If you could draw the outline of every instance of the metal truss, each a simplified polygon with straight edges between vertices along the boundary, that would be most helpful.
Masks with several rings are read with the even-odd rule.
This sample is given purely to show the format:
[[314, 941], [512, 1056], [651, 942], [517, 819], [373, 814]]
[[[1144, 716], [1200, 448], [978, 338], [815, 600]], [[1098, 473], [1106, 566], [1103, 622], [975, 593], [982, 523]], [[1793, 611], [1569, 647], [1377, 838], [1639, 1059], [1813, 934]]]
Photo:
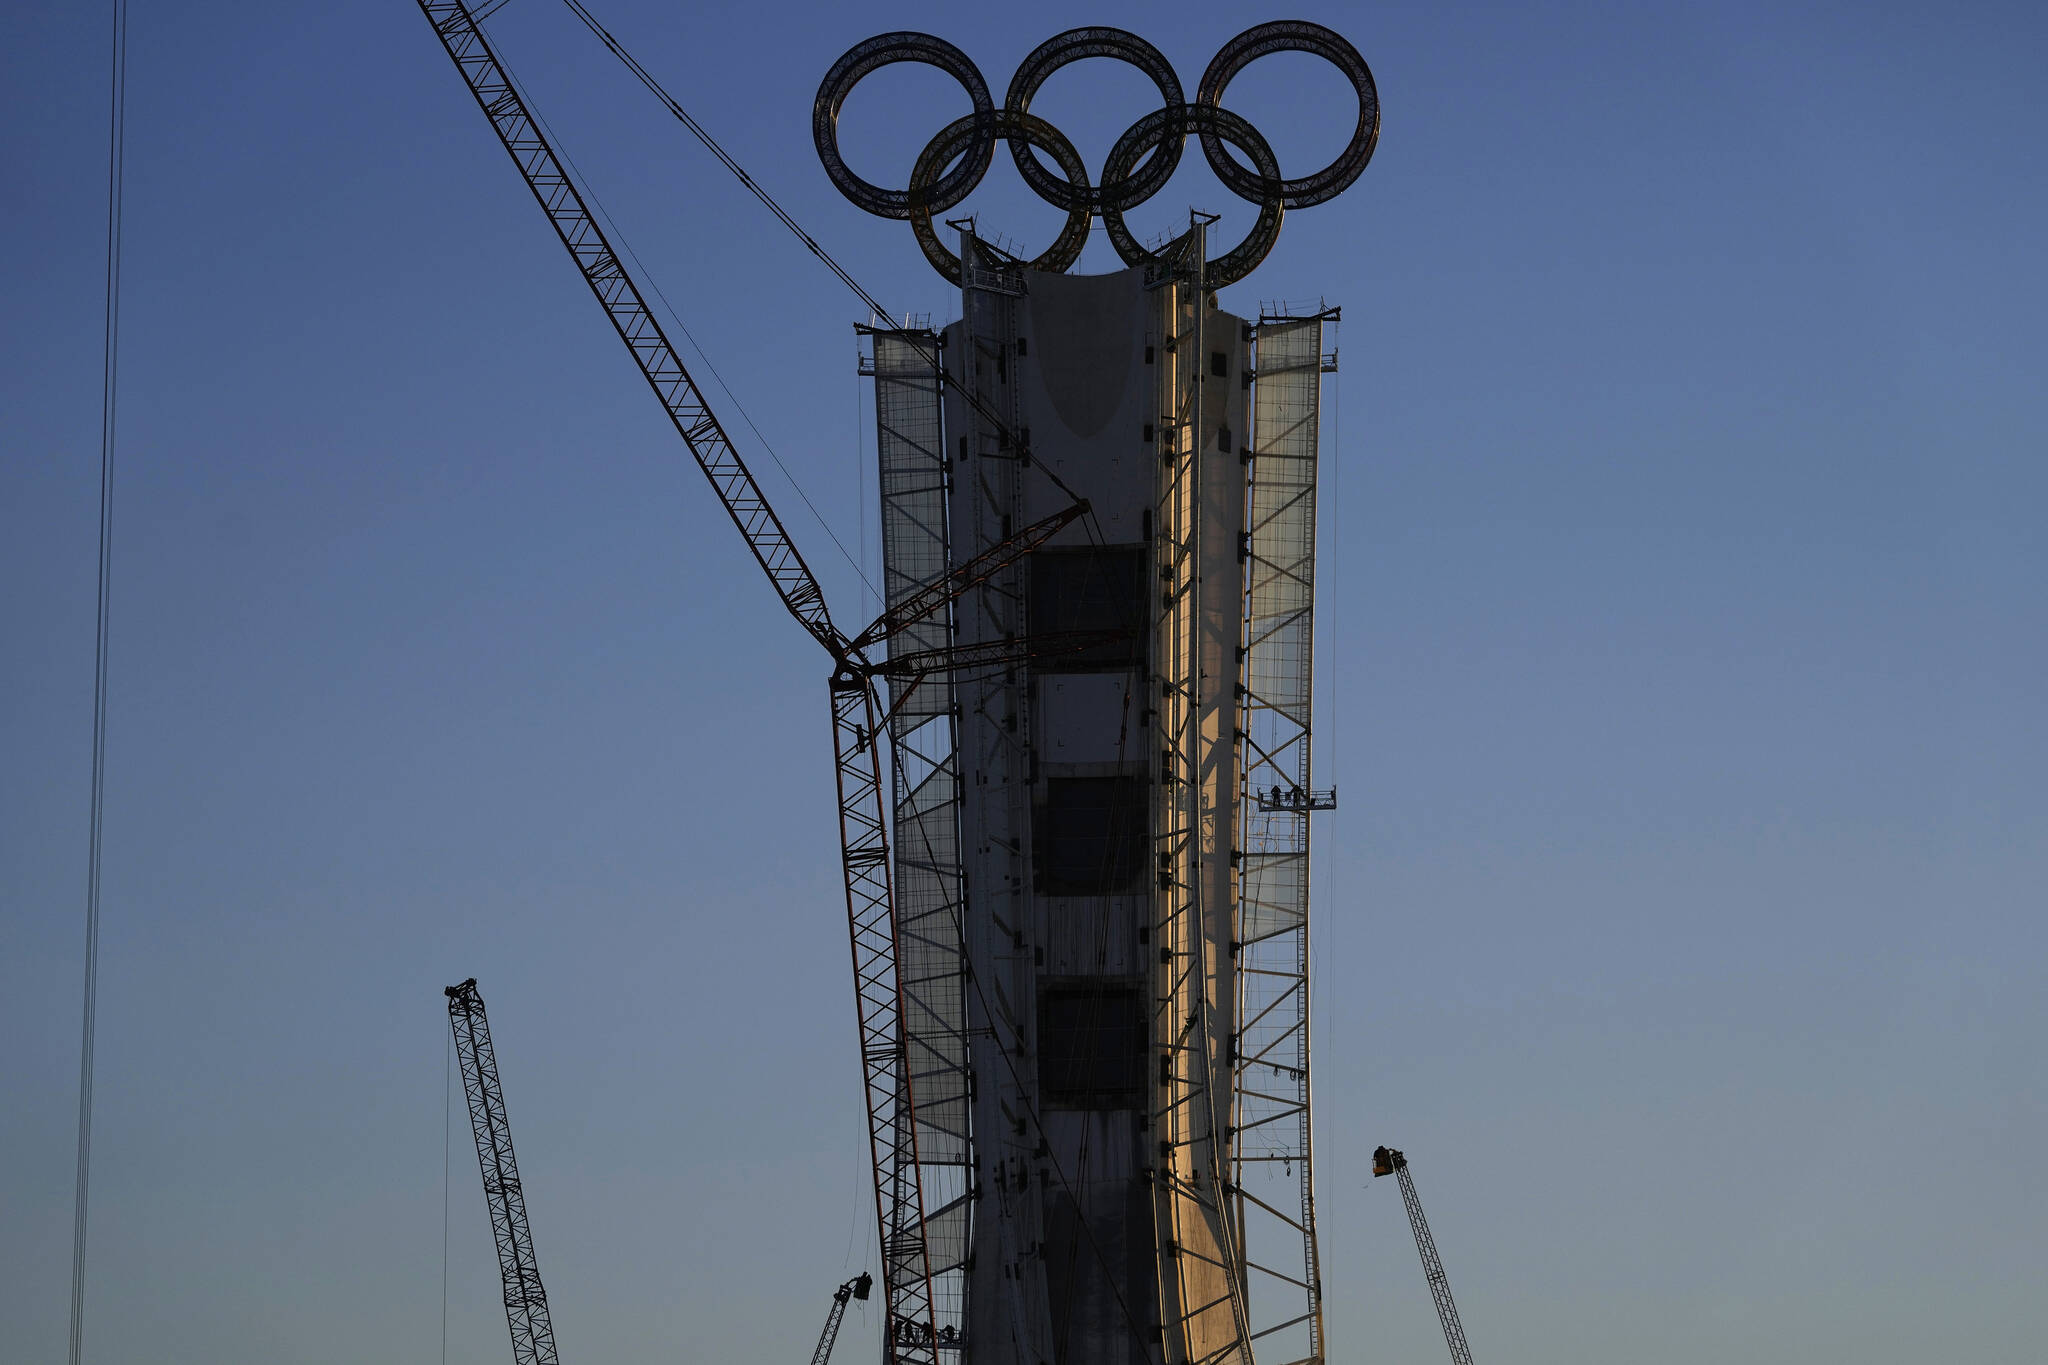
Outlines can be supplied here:
[[[980, 567], [950, 565], [937, 336], [926, 330], [869, 330], [875, 388], [886, 621], [903, 623], [888, 643], [891, 709], [887, 720], [891, 762], [898, 967], [902, 980], [906, 1065], [917, 1096], [919, 1183], [937, 1209], [928, 1215], [927, 1253], [931, 1261], [935, 1321], [941, 1350], [963, 1339], [966, 1269], [974, 1203], [967, 1196], [972, 1160], [963, 879], [960, 854], [960, 781], [952, 672], [935, 669], [962, 663], [953, 632], [954, 584], [979, 581]], [[935, 596], [945, 599], [937, 609], [925, 609]]]
[[1334, 808], [1335, 796], [1310, 785], [1316, 494], [1322, 326], [1326, 314], [1303, 318], [1263, 317], [1255, 335], [1256, 371], [1245, 541], [1244, 620], [1239, 681], [1240, 790], [1248, 793], [1239, 838], [1237, 1041], [1231, 1069], [1238, 1108], [1231, 1144], [1231, 1180], [1255, 1313], [1253, 1334], [1314, 1365], [1324, 1360], [1323, 1307], [1314, 1200], [1310, 1070], [1309, 865], [1310, 811]]
[[1383, 1175], [1389, 1166], [1397, 1175], [1399, 1186], [1432, 1296], [1454, 1365], [1473, 1365], [1473, 1358], [1448, 1283], [1447, 1275], [1419, 1199], [1406, 1158], [1400, 1151], [1382, 1147], [1375, 1154], [1374, 1176]]
[[830, 688], [843, 867], [872, 1162], [876, 1173], [885, 1300], [888, 1310], [886, 1357], [902, 1365], [927, 1365], [936, 1360], [937, 1339], [918, 1165], [914, 1091], [907, 1076], [886, 825], [877, 739], [881, 710], [872, 678], [846, 668], [831, 679]]
[[837, 652], [842, 641], [829, 619], [822, 590], [719, 421], [682, 362], [528, 110], [523, 99], [462, 0], [419, 0], [420, 7], [582, 274], [788, 610], [826, 649]]
[[828, 1365], [844, 1316], [848, 1301], [855, 1298], [865, 1300], [869, 1295], [872, 1279], [867, 1273], [862, 1274], [841, 1284], [835, 1291], [825, 1324], [811, 1359], [811, 1365]]
[[451, 1024], [500, 1267], [503, 1294], [515, 1365], [557, 1365], [556, 1345], [546, 1294], [537, 1270], [530, 1227], [509, 1128], [499, 1074], [484, 1005], [473, 978], [446, 990]]

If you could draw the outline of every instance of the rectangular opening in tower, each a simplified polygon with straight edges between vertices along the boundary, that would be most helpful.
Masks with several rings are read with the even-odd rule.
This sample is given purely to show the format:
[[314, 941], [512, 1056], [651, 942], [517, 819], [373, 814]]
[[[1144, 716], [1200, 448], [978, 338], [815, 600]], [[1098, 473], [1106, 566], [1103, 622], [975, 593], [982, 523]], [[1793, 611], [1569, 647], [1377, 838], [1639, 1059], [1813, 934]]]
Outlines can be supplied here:
[[1114, 632], [1119, 638], [1092, 645], [1084, 650], [1047, 656], [1033, 664], [1036, 671], [1068, 672], [1137, 667], [1143, 662], [1145, 633], [1150, 619], [1145, 591], [1146, 556], [1142, 545], [1045, 549], [1028, 556], [1029, 623], [1033, 636], [1065, 632]]
[[1145, 1065], [1149, 1050], [1148, 1022], [1137, 986], [1125, 983], [1092, 981], [1048, 985], [1041, 993], [1038, 1018], [1040, 1100], [1050, 1108], [1116, 1110], [1139, 1107], [1144, 1097]]
[[1046, 779], [1044, 802], [1033, 817], [1036, 890], [1043, 895], [1109, 895], [1134, 893], [1142, 889], [1149, 846], [1149, 799], [1144, 779], [1134, 775], [1052, 778]]

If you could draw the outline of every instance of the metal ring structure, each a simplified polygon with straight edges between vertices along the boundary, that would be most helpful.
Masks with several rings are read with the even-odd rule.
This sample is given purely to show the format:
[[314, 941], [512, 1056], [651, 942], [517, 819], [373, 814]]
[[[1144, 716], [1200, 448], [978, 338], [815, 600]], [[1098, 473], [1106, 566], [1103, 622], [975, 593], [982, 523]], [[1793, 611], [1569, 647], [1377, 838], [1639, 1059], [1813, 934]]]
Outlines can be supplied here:
[[[828, 177], [847, 199], [876, 217], [911, 219], [910, 192], [885, 189], [861, 178], [848, 167], [839, 149], [836, 124], [845, 101], [859, 81], [882, 67], [906, 61], [931, 65], [954, 77], [967, 92], [976, 114], [992, 113], [995, 104], [979, 68], [959, 48], [932, 35], [910, 31], [880, 34], [855, 46], [839, 58], [825, 76], [813, 105], [813, 140]], [[955, 206], [977, 186], [993, 160], [993, 137], [970, 150], [971, 154], [933, 186], [928, 197], [928, 208], [935, 213]]]
[[[1197, 105], [1158, 110], [1143, 117], [1120, 137], [1105, 162], [1104, 180], [1124, 177], [1141, 154], [1164, 139], [1178, 145], [1189, 132], [1235, 145], [1249, 154], [1259, 175], [1274, 185], [1280, 183], [1278, 161], [1270, 146], [1248, 119], [1220, 107]], [[1284, 202], [1277, 192], [1261, 202], [1259, 219], [1237, 247], [1205, 263], [1204, 279], [1209, 288], [1219, 288], [1244, 278], [1268, 255], [1277, 241], [1284, 214]], [[1100, 213], [1112, 244], [1126, 264], [1136, 264], [1153, 256], [1129, 231], [1121, 209], [1105, 206]]]
[[[1138, 36], [1117, 28], [1089, 27], [1069, 30], [1052, 38], [1028, 54], [1013, 76], [1005, 100], [1005, 109], [1023, 115], [1047, 79], [1063, 66], [1093, 57], [1127, 62], [1153, 82], [1165, 109], [1175, 109], [1184, 103], [1183, 89], [1170, 63], [1158, 49]], [[1099, 212], [1106, 202], [1127, 211], [1162, 189], [1178, 164], [1185, 139], [1159, 142], [1159, 154], [1147, 162], [1141, 177], [1119, 176], [1119, 182], [1129, 187], [1106, 199], [1109, 177], [1105, 171], [1104, 186], [1090, 193], [1086, 186], [1053, 177], [1024, 143], [1011, 142], [1012, 157], [1025, 182], [1045, 201], [1068, 212], [1081, 205]]]
[[[978, 69], [959, 49], [931, 35], [907, 31], [878, 35], [850, 49], [827, 71], [813, 106], [814, 141], [829, 178], [852, 203], [877, 216], [908, 220], [927, 259], [951, 282], [960, 282], [960, 260], [938, 240], [932, 217], [964, 200], [988, 172], [997, 140], [1007, 141], [1019, 173], [1038, 197], [1067, 213], [1069, 221], [1054, 244], [1029, 264], [1035, 269], [1062, 272], [1077, 262], [1093, 219], [1099, 215], [1120, 258], [1132, 266], [1156, 258], [1129, 231], [1123, 216], [1161, 190], [1180, 163], [1187, 135], [1200, 136], [1206, 160], [1227, 190], [1260, 207], [1259, 218], [1241, 244], [1206, 264], [1206, 279], [1212, 289], [1244, 278], [1275, 246], [1285, 210], [1323, 204], [1356, 182], [1375, 152], [1381, 109], [1371, 71], [1352, 43], [1326, 27], [1302, 20], [1254, 25], [1225, 44], [1207, 66], [1192, 104], [1185, 101], [1180, 80], [1159, 50], [1133, 33], [1105, 26], [1064, 31], [1033, 50], [1017, 68], [999, 112]], [[1358, 117], [1346, 147], [1330, 164], [1306, 176], [1284, 178], [1270, 146], [1253, 125], [1220, 104], [1229, 82], [1257, 58], [1284, 50], [1326, 59], [1350, 81], [1358, 102]], [[881, 66], [908, 61], [934, 65], [961, 82], [975, 111], [949, 124], [921, 151], [907, 189], [895, 192], [866, 182], [848, 169], [838, 146], [836, 119], [854, 85]], [[1087, 58], [1104, 58], [1132, 65], [1155, 84], [1163, 105], [1124, 131], [1107, 157], [1100, 183], [1091, 184], [1084, 163], [1070, 141], [1028, 109], [1047, 79], [1062, 67]], [[1058, 173], [1035, 154], [1034, 147], [1052, 155]], [[1231, 155], [1226, 144], [1247, 154], [1250, 168]]]
[[[933, 212], [942, 207], [937, 201], [943, 169], [957, 159], [986, 149], [991, 154], [996, 139], [1008, 139], [1013, 147], [1033, 144], [1051, 153], [1068, 177], [1068, 184], [1087, 185], [1087, 167], [1072, 143], [1051, 124], [1032, 115], [1007, 109], [968, 115], [948, 125], [923, 150], [913, 170], [908, 195], [913, 231], [924, 255], [939, 273], [955, 285], [961, 283], [961, 260], [939, 240], [932, 221]], [[1074, 265], [1084, 248], [1094, 212], [1083, 202], [1068, 210], [1068, 221], [1053, 244], [1029, 263], [1030, 268], [1060, 274]]]
[[[1348, 145], [1329, 165], [1311, 175], [1282, 181], [1278, 188], [1285, 208], [1303, 208], [1326, 202], [1354, 183], [1371, 159], [1378, 141], [1380, 117], [1375, 81], [1361, 54], [1342, 36], [1322, 26], [1304, 21], [1277, 21], [1255, 26], [1227, 42], [1208, 66], [1198, 88], [1197, 103], [1218, 109], [1228, 82], [1259, 57], [1282, 51], [1294, 51], [1322, 57], [1338, 68], [1351, 83], [1358, 102], [1358, 118]], [[1203, 133], [1204, 155], [1220, 180], [1239, 197], [1256, 200], [1273, 191], [1272, 182], [1250, 175], [1226, 153], [1217, 134]]]

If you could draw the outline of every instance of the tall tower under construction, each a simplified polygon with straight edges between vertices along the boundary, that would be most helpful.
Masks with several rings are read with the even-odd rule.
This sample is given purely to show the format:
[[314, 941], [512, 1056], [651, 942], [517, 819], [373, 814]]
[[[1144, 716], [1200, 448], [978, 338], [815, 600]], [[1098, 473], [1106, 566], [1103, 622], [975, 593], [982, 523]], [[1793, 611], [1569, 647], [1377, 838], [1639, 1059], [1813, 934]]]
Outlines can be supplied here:
[[[1309, 832], [1311, 812], [1335, 805], [1311, 780], [1316, 501], [1326, 309], [1224, 312], [1215, 291], [1244, 279], [1274, 247], [1285, 213], [1329, 201], [1358, 179], [1377, 146], [1380, 106], [1366, 62], [1343, 36], [1303, 20], [1261, 22], [1222, 44], [1189, 100], [1170, 62], [1140, 36], [1106, 26], [1067, 30], [1026, 54], [1000, 105], [967, 55], [928, 33], [885, 33], [850, 48], [827, 72], [813, 105], [813, 138], [832, 183], [867, 212], [909, 221], [924, 256], [960, 291], [961, 317], [945, 327], [865, 328], [875, 389], [886, 611], [862, 631], [841, 630], [815, 577], [487, 37], [466, 0], [418, 0], [441, 44], [788, 614], [827, 655], [841, 860], [880, 1251], [885, 1365], [1321, 1365], [1325, 1358], [1310, 1119]], [[1346, 75], [1358, 99], [1350, 141], [1322, 169], [1289, 179], [1262, 134], [1222, 102], [1231, 79], [1259, 56], [1313, 53]], [[899, 191], [861, 180], [838, 152], [837, 121], [849, 91], [870, 72], [905, 60], [936, 66], [961, 83], [973, 112], [938, 129]], [[1098, 177], [1030, 102], [1052, 73], [1089, 57], [1139, 69], [1162, 99], [1117, 138]], [[1029, 188], [1068, 214], [1055, 242], [1028, 262], [962, 226], [958, 254], [941, 242], [934, 221], [974, 191], [1003, 143]], [[1212, 259], [1204, 214], [1157, 245], [1139, 243], [1124, 218], [1167, 184], [1192, 138], [1225, 190], [1258, 207], [1245, 239]], [[889, 313], [577, 3], [584, 23], [871, 311]], [[508, 1203], [500, 1250], [512, 1331], [544, 1300]], [[1070, 276], [1098, 219], [1126, 270]]]
[[895, 602], [1078, 498], [1091, 513], [891, 645], [906, 652], [1005, 639], [1023, 642], [1016, 664], [925, 683], [892, 718], [899, 965], [938, 1348], [977, 1365], [1243, 1360], [1318, 1361], [1323, 1353], [1309, 1118], [1308, 843], [1310, 811], [1331, 803], [1310, 781], [1310, 721], [1316, 487], [1326, 312], [1245, 317], [1223, 311], [1205, 280], [1201, 224], [1151, 261], [1091, 277], [1038, 270], [963, 232], [960, 318], [944, 328], [871, 331], [887, 595]]

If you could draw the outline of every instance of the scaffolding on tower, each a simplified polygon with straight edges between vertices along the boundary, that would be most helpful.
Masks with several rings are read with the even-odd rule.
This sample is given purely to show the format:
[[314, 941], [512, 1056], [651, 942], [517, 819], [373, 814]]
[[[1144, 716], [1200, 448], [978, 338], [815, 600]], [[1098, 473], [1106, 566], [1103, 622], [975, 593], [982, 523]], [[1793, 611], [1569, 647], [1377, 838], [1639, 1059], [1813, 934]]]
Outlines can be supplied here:
[[1310, 815], [1335, 806], [1335, 793], [1315, 791], [1312, 770], [1313, 636], [1321, 378], [1335, 363], [1324, 358], [1323, 330], [1338, 314], [1330, 310], [1306, 316], [1267, 313], [1255, 331], [1254, 411], [1247, 497], [1240, 717], [1240, 790], [1251, 795], [1242, 808], [1237, 929], [1239, 1031], [1231, 1057], [1238, 1109], [1231, 1142], [1232, 1183], [1255, 1316], [1254, 1335], [1297, 1342], [1286, 1358], [1319, 1363], [1325, 1356], [1319, 1250], [1316, 1225], [1310, 1070]]

